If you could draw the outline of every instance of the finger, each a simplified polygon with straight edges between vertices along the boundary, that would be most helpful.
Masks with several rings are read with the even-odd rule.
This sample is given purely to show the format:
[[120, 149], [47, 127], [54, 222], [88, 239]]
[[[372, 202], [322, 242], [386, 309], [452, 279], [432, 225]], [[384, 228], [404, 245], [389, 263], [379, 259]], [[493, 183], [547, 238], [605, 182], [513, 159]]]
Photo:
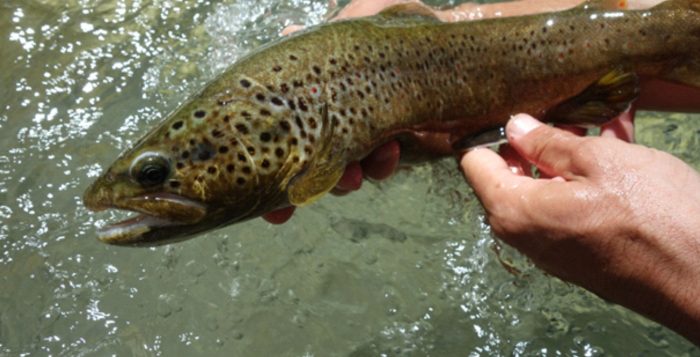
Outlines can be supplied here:
[[341, 178], [332, 192], [337, 195], [342, 195], [352, 191], [355, 191], [360, 189], [362, 185], [363, 175], [363, 171], [361, 166], [359, 162], [352, 162], [346, 166], [345, 170]]
[[466, 180], [472, 187], [487, 211], [491, 211], [498, 203], [504, 201], [512, 190], [526, 180], [532, 179], [516, 175], [511, 170], [506, 161], [496, 153], [489, 149], [476, 149], [470, 151], [463, 156], [461, 162], [461, 167]]
[[264, 219], [268, 222], [272, 224], [282, 224], [288, 221], [292, 216], [295, 210], [295, 206], [289, 206], [291, 207], [284, 208], [264, 214], [262, 217]]
[[297, 25], [292, 25], [288, 26], [281, 31], [281, 35], [284, 36], [288, 35], [303, 29], [304, 27], [305, 26]]
[[633, 107], [630, 109], [611, 121], [601, 126], [601, 136], [615, 138], [628, 142], [634, 142], [635, 138], [634, 127], [634, 120], [636, 109]]
[[584, 139], [562, 130], [545, 125], [529, 115], [520, 114], [513, 117], [506, 126], [506, 132], [510, 144], [524, 158], [536, 166], [542, 172], [550, 177], [560, 176], [569, 179], [573, 179], [581, 173], [572, 161], [580, 157], [577, 151]]
[[584, 136], [587, 134], [587, 130], [588, 129], [577, 126], [571, 125], [556, 125], [554, 126], [558, 128], [571, 133], [578, 136]]
[[525, 159], [514, 149], [509, 144], [505, 144], [500, 146], [498, 151], [500, 156], [505, 160], [510, 169], [513, 174], [524, 176], [531, 176], [531, 164]]
[[412, 2], [419, 2], [416, 0], [354, 0], [342, 9], [334, 19], [335, 20], [340, 19], [374, 15], [386, 8], [398, 4]]
[[393, 174], [398, 166], [400, 155], [400, 147], [398, 141], [391, 141], [376, 149], [362, 161], [361, 165], [365, 176], [377, 180], [382, 180], [387, 178]]

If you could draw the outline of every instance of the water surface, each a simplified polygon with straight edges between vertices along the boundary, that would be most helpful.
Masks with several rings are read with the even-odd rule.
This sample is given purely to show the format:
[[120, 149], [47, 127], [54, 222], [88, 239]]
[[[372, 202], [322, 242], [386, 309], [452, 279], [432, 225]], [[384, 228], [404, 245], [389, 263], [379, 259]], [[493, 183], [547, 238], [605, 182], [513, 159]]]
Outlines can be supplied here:
[[[309, 25], [321, 22], [329, 11], [325, 0], [226, 0], [222, 1], [130, 0], [8, 0], [0, 6], [0, 202], [0, 355], [147, 355], [182, 356], [203, 355], [240, 356], [417, 355], [700, 355], [697, 349], [672, 332], [622, 308], [607, 304], [582, 290], [543, 275], [510, 249], [502, 253], [524, 272], [516, 277], [501, 267], [493, 251], [494, 245], [478, 204], [450, 160], [405, 169], [387, 182], [366, 184], [360, 192], [341, 198], [329, 197], [298, 213], [290, 223], [280, 227], [257, 220], [216, 231], [177, 245], [151, 249], [124, 249], [97, 243], [93, 228], [116, 214], [89, 214], [79, 202], [84, 189], [119, 153], [167, 113], [241, 55], [274, 38], [284, 25], [294, 23]], [[644, 143], [668, 150], [700, 169], [699, 116], [642, 114], [638, 134]]]

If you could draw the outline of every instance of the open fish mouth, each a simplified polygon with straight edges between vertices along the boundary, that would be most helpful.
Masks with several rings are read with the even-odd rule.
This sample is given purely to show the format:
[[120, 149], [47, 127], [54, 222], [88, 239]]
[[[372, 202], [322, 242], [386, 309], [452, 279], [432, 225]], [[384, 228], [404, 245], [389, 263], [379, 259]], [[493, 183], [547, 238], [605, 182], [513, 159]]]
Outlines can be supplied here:
[[114, 200], [107, 198], [102, 200], [96, 199], [86, 199], [86, 206], [93, 211], [101, 211], [110, 209], [123, 210], [134, 212], [134, 216], [118, 222], [108, 224], [97, 230], [98, 239], [105, 243], [116, 245], [156, 245], [165, 244], [174, 240], [192, 227], [197, 226], [205, 218], [207, 211], [206, 206], [199, 202], [175, 195], [165, 193], [163, 194], [150, 194]]
[[117, 245], [131, 244], [135, 244], [139, 242], [141, 237], [144, 237], [147, 233], [160, 228], [180, 226], [184, 224], [167, 219], [149, 215], [144, 213], [137, 213], [135, 216], [119, 222], [110, 224], [97, 229], [97, 236], [99, 240], [105, 243]]

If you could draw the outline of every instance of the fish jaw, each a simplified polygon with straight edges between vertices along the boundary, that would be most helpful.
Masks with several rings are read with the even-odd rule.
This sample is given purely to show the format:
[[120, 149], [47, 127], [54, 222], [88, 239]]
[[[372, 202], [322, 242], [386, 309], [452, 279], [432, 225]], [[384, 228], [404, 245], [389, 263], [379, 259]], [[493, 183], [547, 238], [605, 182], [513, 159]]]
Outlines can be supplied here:
[[112, 187], [101, 184], [108, 177], [103, 177], [87, 190], [83, 200], [86, 207], [93, 211], [101, 211], [112, 209], [131, 211], [138, 215], [123, 221], [106, 225], [98, 230], [98, 239], [103, 242], [114, 245], [126, 245], [137, 246], [166, 244], [176, 239], [180, 239], [189, 232], [198, 232], [208, 228], [201, 226], [207, 214], [207, 207], [202, 203], [170, 193], [145, 193], [134, 196], [122, 197], [116, 195]]

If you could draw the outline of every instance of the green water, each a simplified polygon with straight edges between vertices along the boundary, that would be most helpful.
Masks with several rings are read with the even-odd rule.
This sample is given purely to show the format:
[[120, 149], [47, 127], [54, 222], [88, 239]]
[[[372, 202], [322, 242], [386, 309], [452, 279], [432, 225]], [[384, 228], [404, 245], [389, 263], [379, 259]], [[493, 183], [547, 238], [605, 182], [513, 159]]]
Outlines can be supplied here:
[[[673, 333], [645, 319], [540, 273], [512, 251], [505, 252], [524, 272], [516, 277], [503, 270], [493, 251], [494, 244], [477, 203], [450, 160], [403, 170], [390, 180], [378, 184], [366, 183], [362, 191], [343, 198], [329, 197], [299, 212], [289, 224], [279, 227], [258, 220], [229, 227], [177, 245], [154, 249], [129, 249], [107, 246], [95, 240], [94, 227], [116, 214], [90, 214], [79, 204], [82, 191], [116, 155], [168, 112], [242, 54], [274, 38], [286, 23], [314, 24], [322, 21], [328, 10], [325, 0], [228, 0], [219, 2], [188, 0], [4, 0], [0, 8], [0, 355], [238, 356], [421, 355], [577, 355], [698, 356], [698, 350]], [[700, 117], [647, 115], [641, 115], [639, 136], [643, 142], [669, 151], [700, 168]]]

